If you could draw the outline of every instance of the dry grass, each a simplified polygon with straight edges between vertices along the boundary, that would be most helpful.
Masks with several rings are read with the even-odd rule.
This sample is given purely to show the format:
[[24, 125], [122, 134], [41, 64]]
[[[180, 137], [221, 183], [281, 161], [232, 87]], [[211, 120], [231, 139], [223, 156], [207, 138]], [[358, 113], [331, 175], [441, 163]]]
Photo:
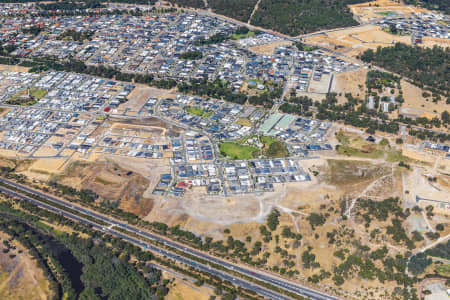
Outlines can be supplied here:
[[[11, 243], [16, 246], [16, 250], [10, 250], [10, 252], [5, 254], [0, 250], [0, 298], [5, 300], [14, 299], [28, 299], [33, 300], [40, 299], [44, 300], [50, 297], [50, 293], [47, 282], [43, 273], [36, 263], [28, 254], [28, 253], [24, 247], [15, 241]], [[0, 232], [0, 239], [5, 240], [10, 237]], [[1, 242], [0, 249], [2, 250], [6, 247]], [[16, 257], [12, 258], [8, 256], [15, 253]], [[21, 253], [17, 252], [20, 250], [24, 251]]]
[[174, 279], [174, 282], [170, 285], [169, 289], [169, 293], [166, 298], [168, 300], [208, 300], [212, 292], [212, 291], [205, 287], [197, 287], [191, 282], [187, 280], [183, 280], [182, 278], [176, 277], [171, 274], [167, 272], [163, 272], [163, 279]]

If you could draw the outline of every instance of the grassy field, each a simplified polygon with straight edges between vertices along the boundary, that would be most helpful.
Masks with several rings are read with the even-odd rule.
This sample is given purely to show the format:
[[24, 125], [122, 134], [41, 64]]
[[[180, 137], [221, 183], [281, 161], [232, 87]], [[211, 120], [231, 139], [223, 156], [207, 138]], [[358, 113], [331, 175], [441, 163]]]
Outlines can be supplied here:
[[14, 105], [27, 106], [31, 106], [38, 102], [41, 99], [47, 94], [47, 91], [42, 89], [30, 89], [23, 91], [19, 92], [6, 101], [7, 104]]
[[219, 147], [220, 153], [224, 156], [228, 157], [235, 160], [247, 160], [255, 158], [255, 153], [259, 152], [258, 148], [251, 146], [242, 145], [236, 142], [225, 142], [219, 145]]
[[[254, 135], [256, 136], [251, 136], [240, 139], [233, 142], [225, 142], [219, 145], [220, 153], [224, 156], [237, 160], [246, 160], [255, 158], [260, 155], [271, 158], [277, 158], [286, 157], [290, 154], [285, 143], [273, 137], [265, 136], [258, 136]], [[262, 149], [258, 149], [258, 148], [250, 144], [251, 145], [245, 143], [251, 138], [257, 140], [264, 145]]]
[[185, 108], [185, 111], [190, 114], [206, 118], [210, 116], [212, 113], [213, 112], [202, 110], [204, 109], [197, 107], [189, 106]]
[[245, 34], [232, 34], [232, 39], [235, 40], [251, 37], [255, 36], [255, 32], [251, 31], [250, 31]]
[[360, 157], [367, 158], [374, 158], [372, 159], [381, 158], [384, 156], [384, 145], [379, 145], [365, 141], [362, 137], [351, 137], [346, 135], [342, 132], [337, 133], [337, 139], [341, 144], [337, 149], [338, 153], [343, 155]]
[[270, 145], [278, 141], [276, 138], [268, 136], [260, 136], [260, 140], [267, 148], [271, 146]]
[[437, 273], [442, 276], [446, 276], [446, 277], [450, 276], [450, 265], [439, 265], [441, 266], [437, 266], [435, 270], [436, 272]]
[[260, 140], [264, 145], [265, 155], [272, 158], [277, 158], [286, 157], [290, 154], [285, 143], [273, 137], [266, 136], [262, 136], [261, 135]]
[[399, 161], [407, 162], [408, 158], [402, 155], [402, 151], [390, 146], [388, 141], [384, 139], [377, 144], [369, 142], [359, 136], [355, 137], [350, 136], [346, 135], [342, 132], [337, 133], [337, 139], [341, 144], [337, 149], [338, 153], [343, 155], [375, 159], [384, 157], [388, 162], [401, 162]]
[[251, 127], [252, 125], [251, 121], [245, 118], [239, 118], [235, 123], [239, 125], [244, 126]]

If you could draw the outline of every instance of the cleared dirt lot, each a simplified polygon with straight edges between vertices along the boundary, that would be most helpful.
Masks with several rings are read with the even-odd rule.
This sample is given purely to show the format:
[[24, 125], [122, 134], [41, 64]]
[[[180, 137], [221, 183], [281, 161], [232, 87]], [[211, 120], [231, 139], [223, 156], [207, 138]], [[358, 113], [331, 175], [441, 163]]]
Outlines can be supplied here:
[[387, 13], [391, 16], [407, 16], [415, 12], [424, 12], [429, 11], [425, 9], [412, 6], [408, 6], [397, 2], [386, 0], [379, 0], [351, 5], [348, 6], [352, 12], [359, 17], [362, 22], [366, 22], [375, 20], [383, 17], [383, 13]]
[[167, 91], [138, 84], [131, 92], [127, 97], [128, 101], [120, 105], [117, 110], [117, 113], [121, 114], [132, 115], [137, 115], [140, 109], [144, 106], [148, 99], [152, 97], [159, 98], [166, 94]]
[[401, 82], [404, 97], [405, 101], [401, 107], [408, 108], [418, 109], [424, 112], [419, 116], [425, 116], [430, 118], [434, 117], [436, 113], [440, 114], [444, 111], [449, 109], [448, 105], [445, 104], [445, 99], [437, 103], [433, 103], [433, 102], [430, 96], [428, 99], [422, 96], [422, 90], [418, 87], [408, 82], [404, 79], [402, 79]]
[[160, 119], [155, 117], [151, 117], [136, 119], [123, 119], [118, 117], [114, 117], [109, 119], [111, 123], [115, 123], [119, 124], [114, 126], [116, 126], [124, 128], [128, 125], [134, 125], [129, 128], [138, 128], [135, 126], [146, 126], [155, 128], [159, 128], [166, 129], [166, 135], [172, 137], [178, 137], [183, 130], [182, 128], [170, 124]]
[[332, 91], [338, 93], [338, 99], [339, 103], [345, 103], [348, 101], [345, 97], [345, 93], [351, 93], [355, 97], [364, 98], [365, 94], [365, 87], [366, 77], [368, 69], [362, 68], [355, 71], [344, 72], [335, 75], [333, 81], [332, 87]]
[[130, 168], [126, 167], [127, 158], [121, 156], [119, 160], [115, 157], [105, 157], [93, 163], [84, 161], [74, 161], [65, 169], [64, 173], [54, 178], [60, 183], [74, 187], [78, 189], [90, 189], [100, 196], [101, 200], [111, 205], [119, 207], [126, 211], [129, 211], [139, 215], [146, 215], [152, 208], [153, 204], [153, 200], [145, 193], [151, 183], [147, 178], [136, 171], [137, 168]]
[[271, 43], [262, 45], [261, 45], [250, 47], [249, 46], [249, 50], [258, 54], [266, 55], [270, 55], [273, 54], [274, 50], [278, 47], [292, 44], [292, 42], [286, 41], [279, 41]]
[[[387, 47], [399, 42], [411, 45], [411, 36], [407, 35], [403, 36], [399, 35], [394, 35], [384, 31], [379, 26], [373, 25], [364, 25], [358, 27], [339, 30], [312, 36], [305, 39], [305, 43], [321, 46], [331, 50], [336, 51], [351, 57], [357, 57], [363, 52], [368, 49], [375, 49], [378, 47]], [[423, 40], [424, 42], [418, 46], [427, 47], [431, 47], [435, 45], [446, 47], [450, 46], [450, 40], [427, 37]]]
[[16, 65], [4, 65], [0, 64], [0, 71], [7, 71], [24, 72], [29, 72], [27, 71], [31, 68], [25, 67], [24, 67]]

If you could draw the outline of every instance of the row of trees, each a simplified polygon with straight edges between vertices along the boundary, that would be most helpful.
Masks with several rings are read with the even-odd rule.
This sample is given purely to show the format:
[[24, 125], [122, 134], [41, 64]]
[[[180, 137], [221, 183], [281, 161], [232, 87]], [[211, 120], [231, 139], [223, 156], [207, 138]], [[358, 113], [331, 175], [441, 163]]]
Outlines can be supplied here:
[[247, 97], [245, 94], [238, 92], [234, 92], [232, 87], [230, 87], [228, 82], [217, 80], [213, 82], [208, 81], [206, 79], [199, 81], [192, 80], [189, 82], [182, 82], [178, 84], [178, 91], [182, 93], [199, 95], [200, 96], [207, 96], [228, 101], [234, 103], [243, 104], [247, 101]]
[[70, 39], [73, 41], [83, 42], [85, 40], [91, 40], [93, 35], [94, 35], [94, 31], [89, 30], [83, 31], [79, 31], [72, 29], [70, 29], [65, 31], [58, 36], [58, 39], [64, 40], [69, 38]]

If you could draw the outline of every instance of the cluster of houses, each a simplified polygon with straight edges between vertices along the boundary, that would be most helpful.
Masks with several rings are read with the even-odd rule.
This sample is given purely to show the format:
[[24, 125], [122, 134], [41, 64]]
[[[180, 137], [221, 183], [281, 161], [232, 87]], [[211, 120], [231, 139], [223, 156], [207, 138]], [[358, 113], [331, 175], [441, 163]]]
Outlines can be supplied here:
[[223, 194], [228, 195], [232, 194], [253, 193], [268, 192], [274, 190], [274, 184], [283, 183], [309, 181], [310, 177], [298, 164], [296, 160], [290, 159], [274, 159], [270, 160], [234, 161], [226, 161], [219, 164], [208, 163], [206, 164], [180, 164], [173, 167], [173, 174], [162, 175], [159, 183], [155, 188], [153, 194], [164, 195], [170, 194], [177, 196], [183, 196], [188, 189], [200, 189], [209, 194]]
[[443, 144], [426, 142], [422, 142], [421, 148], [423, 147], [429, 149], [433, 151], [438, 151], [438, 152], [446, 154], [446, 158], [450, 158], [450, 146], [448, 145]]
[[76, 150], [83, 148], [88, 149], [83, 140], [69, 145], [70, 140], [77, 136], [85, 139], [88, 135], [79, 134], [81, 130], [88, 129], [89, 121], [79, 115], [89, 112], [102, 112], [108, 107], [117, 105], [126, 98], [134, 86], [122, 83], [84, 75], [61, 72], [47, 72], [40, 75], [31, 73], [3, 71], [0, 75], [0, 91], [1, 89], [0, 104], [9, 105], [9, 99], [27, 91], [38, 91], [43, 96], [30, 106], [10, 105], [9, 111], [0, 118], [1, 141], [0, 148], [13, 150], [31, 154], [43, 145], [51, 138], [50, 143], [55, 150], [59, 150], [66, 146]]
[[0, 16], [5, 17], [15, 16], [27, 14], [35, 12], [35, 7], [34, 3], [1, 3], [0, 6]]
[[5, 114], [0, 119], [0, 148], [10, 150], [31, 154], [37, 150], [52, 137], [55, 149], [61, 146], [58, 140], [64, 139], [64, 132], [69, 134], [77, 132], [82, 127], [76, 121], [76, 114], [67, 112], [57, 112], [26, 107], [13, 107]]
[[450, 39], [450, 16], [441, 13], [431, 12], [428, 13], [425, 12], [421, 13], [412, 13], [411, 15], [407, 16], [386, 17], [376, 22], [376, 24], [384, 28], [389, 28], [394, 25], [398, 32], [406, 34], [411, 34], [413, 38], [413, 43], [421, 43], [423, 37], [431, 37], [445, 39]]
[[309, 181], [310, 179], [309, 175], [299, 166], [296, 160], [290, 159], [270, 159], [268, 160], [254, 160], [248, 161], [226, 162], [223, 166], [223, 173], [226, 188], [229, 193], [267, 192], [274, 190], [274, 184], [280, 183], [295, 182]]
[[[248, 135], [252, 127], [236, 123], [237, 120], [246, 116], [248, 117], [248, 110], [242, 105], [216, 100], [190, 96], [180, 95], [173, 99], [171, 98], [163, 98], [159, 106], [159, 111], [162, 116], [186, 127], [203, 131], [207, 133], [216, 140], [237, 139]], [[255, 123], [263, 116], [262, 109], [254, 109], [252, 113], [256, 118]]]
[[[282, 38], [268, 33], [260, 32], [253, 36], [237, 40], [227, 40], [217, 43], [207, 43], [209, 38], [220, 35], [229, 36], [237, 29], [237, 25], [208, 16], [191, 13], [171, 13], [169, 14], [147, 14], [143, 16], [115, 15], [89, 16], [60, 16], [23, 18], [19, 17], [0, 19], [0, 44], [13, 44], [18, 48], [11, 54], [26, 57], [51, 57], [62, 59], [73, 57], [90, 65], [101, 65], [131, 73], [153, 74], [156, 78], [177, 80], [206, 79], [213, 81], [217, 79], [228, 81], [236, 90], [240, 90], [247, 80], [264, 80], [282, 84], [290, 80], [292, 85], [302, 91], [307, 90], [309, 80], [320, 81], [322, 76], [333, 72], [340, 72], [360, 66], [326, 54], [319, 50], [307, 52], [301, 51], [293, 46], [284, 46], [277, 48], [272, 55], [257, 54], [249, 50], [249, 47], [278, 41]], [[84, 40], [73, 40], [62, 35], [69, 29], [84, 33], [89, 37]], [[183, 53], [201, 52], [202, 56], [195, 59], [185, 59]], [[37, 26], [43, 29], [37, 34], [26, 30]]]
[[4, 102], [21, 91], [25, 90], [26, 88], [31, 86], [33, 82], [35, 82], [39, 75], [35, 73], [18, 72], [10, 71], [0, 71], [0, 102]]

